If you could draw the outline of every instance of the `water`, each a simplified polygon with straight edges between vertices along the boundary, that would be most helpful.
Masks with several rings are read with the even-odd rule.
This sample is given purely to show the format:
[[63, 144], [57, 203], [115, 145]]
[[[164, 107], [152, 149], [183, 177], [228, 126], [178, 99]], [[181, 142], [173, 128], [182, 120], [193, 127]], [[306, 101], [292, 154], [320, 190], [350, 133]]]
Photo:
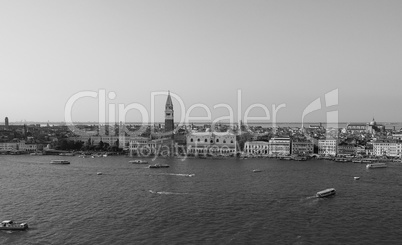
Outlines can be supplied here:
[[[71, 161], [71, 165], [50, 165], [50, 160], [62, 157], [38, 156], [0, 156], [0, 208], [0, 220], [10, 219], [29, 223], [29, 231], [0, 232], [0, 244], [399, 244], [402, 239], [402, 194], [402, 163], [390, 163], [388, 168], [367, 170], [363, 164], [312, 161], [300, 162], [271, 159], [250, 159], [246, 160], [230, 159], [217, 160], [201, 159], [156, 159], [153, 163], [170, 164], [170, 169], [148, 169], [146, 165], [129, 164], [129, 158], [121, 157], [93, 158], [63, 157]], [[319, 199], [314, 197], [316, 192], [331, 187], [337, 188], [337, 195], [331, 198]], [[355, 181], [353, 176], [360, 176], [361, 180]], [[252, 169], [259, 169], [263, 172], [254, 173]]]

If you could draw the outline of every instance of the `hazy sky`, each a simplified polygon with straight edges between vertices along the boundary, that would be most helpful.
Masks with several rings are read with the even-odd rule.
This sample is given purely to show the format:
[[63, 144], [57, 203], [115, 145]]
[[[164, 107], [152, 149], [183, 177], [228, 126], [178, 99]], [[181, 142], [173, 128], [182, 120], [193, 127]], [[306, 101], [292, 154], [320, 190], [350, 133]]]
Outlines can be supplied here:
[[[107, 100], [106, 104], [129, 104], [138, 103], [150, 110], [151, 92], [171, 91], [179, 96], [187, 109], [198, 103], [204, 104], [211, 110], [213, 118], [230, 115], [226, 109], [213, 109], [214, 105], [224, 103], [232, 106], [236, 120], [238, 112], [238, 91], [241, 91], [242, 116], [249, 105], [256, 103], [265, 105], [269, 110], [272, 121], [272, 105], [287, 104], [277, 114], [277, 122], [301, 121], [303, 110], [317, 98], [321, 98], [323, 108], [306, 116], [305, 121], [325, 121], [328, 111], [338, 110], [341, 122], [370, 121], [374, 115], [377, 121], [401, 122], [402, 60], [402, 1], [370, 0], [320, 1], [232, 1], [115, 1], [52, 1], [21, 1], [0, 1], [0, 120], [7, 116], [12, 121], [62, 121], [65, 117], [65, 106], [70, 97], [81, 91], [98, 91], [102, 89], [116, 94], [115, 98]], [[78, 99], [72, 108], [72, 118], [76, 121], [96, 121], [98, 117], [97, 98]], [[326, 109], [324, 95], [337, 88], [339, 95], [338, 104]], [[157, 96], [155, 120], [162, 121], [166, 96]], [[132, 109], [127, 115], [127, 121], [141, 121], [140, 112]], [[258, 108], [251, 111], [253, 116], [264, 116], [263, 110]], [[190, 116], [206, 116], [202, 110], [197, 109]], [[179, 103], [175, 100], [176, 122], [180, 114]]]

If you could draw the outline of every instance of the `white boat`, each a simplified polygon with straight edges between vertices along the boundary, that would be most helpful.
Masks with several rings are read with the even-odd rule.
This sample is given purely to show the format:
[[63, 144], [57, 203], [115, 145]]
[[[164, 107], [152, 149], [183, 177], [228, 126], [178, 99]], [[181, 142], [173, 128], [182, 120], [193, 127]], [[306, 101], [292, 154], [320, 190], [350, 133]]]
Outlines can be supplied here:
[[54, 164], [70, 164], [70, 162], [66, 160], [53, 160], [49, 163]]
[[361, 178], [359, 177], [354, 177], [354, 180], [359, 180]]
[[130, 160], [129, 163], [136, 164], [147, 164], [148, 162], [144, 160]]
[[387, 167], [386, 163], [370, 163], [372, 164], [367, 164], [366, 167], [367, 169], [374, 168], [385, 168]]
[[253, 172], [262, 172], [262, 171], [258, 169], [254, 169]]
[[102, 175], [104, 173], [100, 172], [97, 172], [97, 175]]
[[28, 224], [26, 223], [15, 223], [14, 221], [10, 220], [4, 220], [6, 221], [2, 221], [0, 225], [0, 230], [24, 230], [28, 229]]
[[336, 194], [336, 190], [333, 188], [330, 188], [323, 190], [316, 193], [316, 197], [319, 198], [321, 198], [331, 196]]
[[59, 156], [75, 156], [75, 154], [73, 153], [60, 153]]

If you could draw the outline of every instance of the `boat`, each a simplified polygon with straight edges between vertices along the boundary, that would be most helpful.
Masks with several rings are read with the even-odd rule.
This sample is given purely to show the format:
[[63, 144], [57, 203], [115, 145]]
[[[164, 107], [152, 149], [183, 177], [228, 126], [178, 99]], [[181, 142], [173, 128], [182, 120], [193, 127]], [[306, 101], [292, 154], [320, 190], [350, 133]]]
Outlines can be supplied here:
[[385, 168], [387, 167], [386, 163], [370, 163], [372, 164], [367, 164], [366, 167], [367, 169], [374, 168]]
[[42, 153], [38, 152], [34, 152], [29, 154], [32, 156], [36, 156], [43, 155]]
[[254, 169], [253, 172], [262, 172], [262, 171], [258, 169]]
[[97, 172], [97, 175], [102, 175], [104, 173], [100, 172]]
[[353, 163], [362, 163], [362, 160], [356, 159], [352, 160]]
[[316, 193], [316, 197], [319, 198], [321, 198], [331, 196], [336, 194], [336, 190], [333, 188], [330, 188], [323, 190]]
[[148, 162], [144, 160], [130, 160], [129, 163], [136, 164], [147, 164]]
[[0, 225], [0, 230], [24, 230], [28, 229], [28, 224], [26, 223], [15, 223], [14, 221], [10, 220], [4, 220], [6, 221], [2, 221]]
[[60, 153], [59, 156], [75, 156], [75, 154], [73, 153]]
[[359, 177], [354, 177], [354, 180], [359, 180], [361, 178]]
[[153, 165], [149, 165], [149, 168], [169, 168], [169, 165], [161, 164], [163, 165], [157, 164]]
[[306, 157], [302, 156], [297, 156], [293, 158], [294, 160], [299, 161], [305, 161], [308, 159]]
[[363, 158], [362, 163], [370, 163], [374, 161], [371, 159], [364, 159]]
[[70, 162], [66, 160], [53, 160], [49, 163], [54, 164], [70, 164]]

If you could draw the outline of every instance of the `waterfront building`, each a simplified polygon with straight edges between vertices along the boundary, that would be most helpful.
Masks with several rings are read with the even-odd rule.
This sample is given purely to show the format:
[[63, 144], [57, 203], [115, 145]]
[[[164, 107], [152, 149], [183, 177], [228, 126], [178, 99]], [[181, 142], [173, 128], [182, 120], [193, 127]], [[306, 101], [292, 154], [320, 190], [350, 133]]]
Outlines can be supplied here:
[[356, 155], [362, 155], [367, 154], [366, 150], [366, 146], [358, 145], [355, 147], [356, 151]]
[[368, 143], [365, 147], [365, 154], [369, 156], [370, 156], [374, 155], [373, 150], [373, 145], [372, 143]]
[[337, 150], [338, 140], [336, 139], [322, 139], [318, 140], [318, 154], [323, 155], [327, 155], [334, 156], [337, 154]]
[[350, 144], [346, 142], [342, 142], [338, 144], [337, 151], [337, 155], [342, 156], [351, 156], [356, 155], [356, 145], [354, 144]]
[[18, 151], [31, 152], [36, 152], [38, 148], [37, 144], [26, 143], [24, 140], [22, 140], [18, 142], [6, 142], [0, 143], [0, 151], [3, 152], [14, 152]]
[[130, 156], [141, 155], [154, 155], [156, 152], [156, 142], [150, 139], [151, 138], [141, 137], [131, 137], [129, 140], [129, 152]]
[[188, 154], [197, 155], [201, 154], [204, 155], [236, 155], [237, 151], [236, 135], [232, 133], [226, 132], [193, 132], [188, 134], [186, 138], [187, 152]]
[[389, 156], [393, 157], [398, 156], [399, 153], [400, 155], [400, 151], [398, 154], [399, 144], [400, 144], [397, 140], [389, 139], [380, 139], [382, 140], [377, 140], [373, 142], [373, 154], [376, 156]]
[[1, 152], [14, 151], [18, 151], [19, 147], [19, 146], [18, 142], [3, 142], [1, 143], [0, 144], [0, 150]]
[[118, 143], [118, 147], [124, 149], [122, 150], [127, 150], [128, 148], [127, 143], [127, 138], [126, 138], [123, 133], [122, 135], [116, 136], [110, 136], [106, 135], [100, 136], [88, 135], [84, 135], [73, 137], [69, 137], [70, 140], [86, 142], [90, 142], [90, 144], [94, 145], [98, 145], [101, 141], [110, 145], [111, 146], [116, 145], [116, 143]]
[[269, 154], [278, 155], [289, 155], [290, 153], [291, 146], [291, 142], [290, 138], [286, 137], [280, 137], [282, 138], [276, 137], [269, 139]]
[[35, 152], [39, 149], [38, 148], [37, 144], [27, 143], [25, 141], [21, 140], [18, 144], [18, 149], [19, 151], [30, 152]]
[[172, 100], [169, 91], [165, 107], [165, 132], [172, 132], [173, 134], [174, 126], [174, 112]]
[[314, 144], [310, 141], [297, 141], [293, 140], [291, 145], [292, 145], [291, 149], [291, 153], [294, 154], [310, 154], [314, 153]]
[[396, 156], [398, 157], [402, 157], [402, 142], [398, 141], [396, 144]]
[[269, 154], [269, 143], [264, 141], [253, 141], [249, 142], [249, 141], [244, 143], [244, 154], [248, 155], [257, 156], [268, 156]]

